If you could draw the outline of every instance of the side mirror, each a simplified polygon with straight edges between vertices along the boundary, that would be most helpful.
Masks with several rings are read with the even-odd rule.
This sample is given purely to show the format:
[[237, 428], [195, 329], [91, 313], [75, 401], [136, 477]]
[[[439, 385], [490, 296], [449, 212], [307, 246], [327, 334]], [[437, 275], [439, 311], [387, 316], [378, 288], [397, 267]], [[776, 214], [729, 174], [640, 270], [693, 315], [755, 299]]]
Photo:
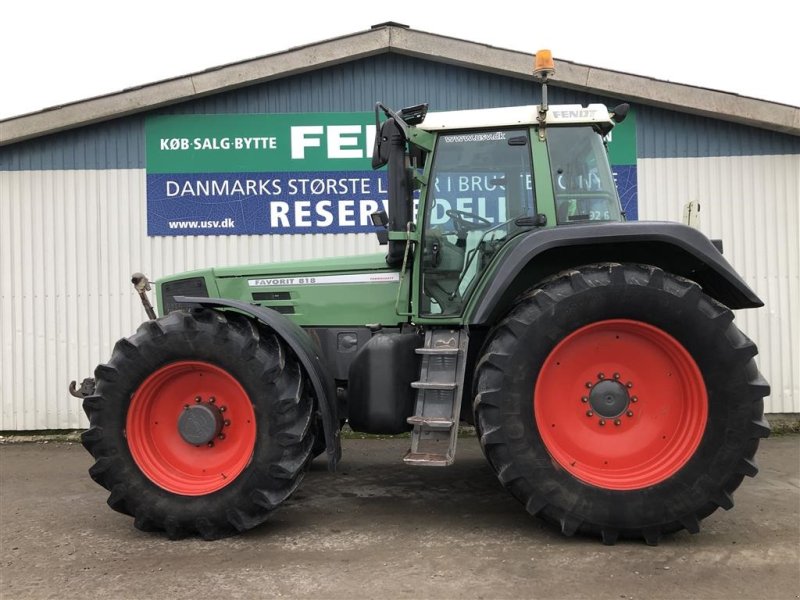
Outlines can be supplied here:
[[612, 109], [611, 119], [616, 123], [620, 123], [624, 121], [631, 106], [627, 103], [622, 103]]
[[390, 144], [386, 143], [396, 128], [394, 119], [389, 119], [378, 126], [376, 131], [371, 164], [373, 170], [378, 169], [384, 166], [388, 163], [390, 154]]

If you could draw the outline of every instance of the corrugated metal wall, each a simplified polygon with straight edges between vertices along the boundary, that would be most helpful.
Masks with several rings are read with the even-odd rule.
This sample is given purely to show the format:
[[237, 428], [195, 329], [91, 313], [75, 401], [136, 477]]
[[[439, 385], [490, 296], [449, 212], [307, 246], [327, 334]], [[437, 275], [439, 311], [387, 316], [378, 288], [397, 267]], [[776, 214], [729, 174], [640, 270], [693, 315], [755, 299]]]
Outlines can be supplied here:
[[[64, 392], [67, 381], [89, 375], [96, 364], [109, 358], [113, 341], [132, 332], [145, 316], [128, 282], [129, 274], [140, 269], [153, 277], [196, 268], [380, 251], [372, 235], [163, 237], [149, 238], [144, 235], [146, 218], [143, 169], [122, 170], [0, 171], [0, 197], [23, 200], [0, 203], [0, 321], [3, 333], [0, 348], [3, 376], [0, 380], [0, 430], [84, 427], [80, 403]], [[798, 200], [800, 196], [800, 158], [787, 156], [644, 159], [639, 160], [640, 215], [645, 219], [680, 220], [683, 204], [692, 199], [701, 202], [702, 231], [711, 237], [724, 239], [727, 258], [767, 303], [763, 309], [739, 311], [737, 324], [760, 345], [762, 369], [774, 387], [767, 412], [800, 412], [798, 328], [800, 324], [800, 250], [798, 232]]]
[[120, 170], [0, 171], [0, 349], [0, 430], [65, 429], [87, 426], [79, 401], [66, 393], [68, 381], [91, 375], [96, 364], [108, 360], [114, 341], [131, 333], [146, 317], [129, 281], [131, 272], [142, 271], [152, 278], [195, 268], [380, 252], [374, 235], [358, 234], [330, 235], [146, 237], [145, 170]]
[[766, 403], [766, 412], [781, 413], [800, 412], [800, 285], [800, 155], [782, 155], [778, 156], [744, 156], [644, 159], [638, 160], [639, 212], [641, 219], [681, 221], [684, 203], [691, 201], [700, 202], [700, 229], [710, 238], [723, 240], [725, 256], [766, 304], [761, 309], [737, 311], [737, 325], [759, 345], [761, 370], [772, 385], [772, 394]]
[[[127, 281], [133, 271], [141, 270], [153, 277], [213, 265], [230, 265], [379, 251], [372, 235], [348, 235], [146, 238], [145, 231], [144, 115], [137, 115], [0, 148], [0, 430], [85, 427], [80, 402], [65, 393], [67, 381], [90, 375], [95, 365], [108, 358], [115, 339], [132, 332], [145, 316]], [[680, 220], [683, 203], [692, 199], [702, 202], [703, 230], [712, 237], [724, 238], [728, 258], [767, 303], [766, 309], [740, 312], [738, 324], [761, 345], [761, 366], [773, 385], [768, 412], [800, 412], [798, 329], [798, 206], [800, 202], [800, 138], [652, 107], [636, 106], [641, 218]], [[531, 104], [539, 100], [537, 84], [408, 57], [386, 54], [168, 107], [157, 113], [320, 112], [370, 110], [377, 99], [395, 107], [429, 101], [433, 110]], [[551, 88], [551, 103], [617, 102], [575, 91]]]

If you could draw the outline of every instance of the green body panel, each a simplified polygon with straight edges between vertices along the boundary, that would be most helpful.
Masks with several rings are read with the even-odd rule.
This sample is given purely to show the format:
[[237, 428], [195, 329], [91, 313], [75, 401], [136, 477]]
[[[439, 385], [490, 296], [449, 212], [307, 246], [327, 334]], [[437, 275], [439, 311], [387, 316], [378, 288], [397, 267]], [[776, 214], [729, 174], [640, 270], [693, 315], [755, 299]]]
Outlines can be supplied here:
[[508, 254], [512, 252], [515, 247], [536, 230], [525, 233], [516, 236], [503, 246], [497, 254], [484, 272], [474, 292], [466, 304], [461, 321], [465, 323], [469, 323], [476, 307], [477, 299], [480, 298], [485, 287], [491, 284], [495, 277], [495, 274], [498, 268], [503, 262]]
[[[157, 282], [160, 311], [164, 311], [160, 291], [163, 283], [193, 277], [205, 277], [209, 296], [235, 299], [276, 309], [301, 326], [361, 326], [378, 323], [384, 326], [395, 326], [408, 320], [399, 315], [396, 306], [400, 290], [399, 269], [389, 269], [382, 254], [361, 256], [332, 258], [195, 271], [162, 279]], [[408, 304], [401, 300], [400, 309], [405, 312]], [[401, 298], [408, 296], [408, 289], [404, 286]]]

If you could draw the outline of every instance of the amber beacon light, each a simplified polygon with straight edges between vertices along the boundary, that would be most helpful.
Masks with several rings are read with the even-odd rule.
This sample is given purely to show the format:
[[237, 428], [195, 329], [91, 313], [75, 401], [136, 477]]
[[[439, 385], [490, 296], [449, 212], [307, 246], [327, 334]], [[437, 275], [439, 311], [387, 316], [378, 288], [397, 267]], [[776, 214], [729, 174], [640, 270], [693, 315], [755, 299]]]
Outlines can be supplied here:
[[533, 75], [538, 79], [545, 80], [554, 74], [555, 68], [551, 50], [545, 49], [536, 52], [535, 57]]
[[[533, 74], [534, 78], [542, 84], [541, 97], [541, 103], [539, 107], [539, 114], [537, 119], [541, 125], [545, 125], [546, 113], [548, 108], [547, 91], [547, 86], [548, 78], [554, 74], [555, 70], [554, 62], [551, 51], [547, 49], [543, 49], [536, 52], [535, 56]], [[540, 129], [540, 136], [543, 135]]]

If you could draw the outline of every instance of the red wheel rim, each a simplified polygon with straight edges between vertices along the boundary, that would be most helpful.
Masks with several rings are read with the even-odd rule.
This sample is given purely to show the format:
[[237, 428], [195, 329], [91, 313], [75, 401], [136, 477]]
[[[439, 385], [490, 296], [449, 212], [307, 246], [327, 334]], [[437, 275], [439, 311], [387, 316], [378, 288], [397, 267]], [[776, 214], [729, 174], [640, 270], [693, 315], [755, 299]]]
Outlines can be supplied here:
[[[255, 414], [249, 396], [235, 378], [225, 370], [208, 363], [196, 361], [181, 361], [164, 366], [153, 373], [141, 384], [131, 399], [126, 422], [127, 441], [134, 460], [143, 473], [154, 483], [165, 490], [178, 494], [192, 496], [209, 494], [227, 486], [241, 473], [251, 460], [255, 446], [256, 432]], [[212, 441], [199, 445], [188, 443], [179, 432], [178, 421], [182, 413], [194, 404], [204, 404], [220, 414], [221, 428]]]
[[552, 351], [544, 362], [534, 391], [534, 412], [538, 431], [548, 451], [561, 467], [583, 482], [607, 489], [626, 490], [643, 488], [663, 481], [681, 469], [694, 454], [702, 438], [707, 419], [707, 394], [701, 372], [687, 350], [674, 338], [660, 329], [642, 322], [620, 319], [597, 322], [580, 328], [562, 340]]

